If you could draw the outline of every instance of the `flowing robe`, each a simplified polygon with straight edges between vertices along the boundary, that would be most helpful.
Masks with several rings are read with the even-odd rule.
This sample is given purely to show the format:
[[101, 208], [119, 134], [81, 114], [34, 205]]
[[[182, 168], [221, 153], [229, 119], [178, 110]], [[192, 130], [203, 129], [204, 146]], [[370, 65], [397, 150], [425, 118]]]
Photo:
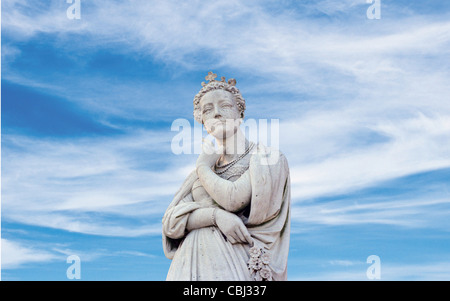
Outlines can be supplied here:
[[[167, 280], [261, 280], [250, 272], [248, 263], [251, 257], [249, 244], [232, 244], [225, 239], [218, 227], [213, 226], [187, 231], [186, 227], [190, 213], [203, 207], [193, 200], [191, 191], [193, 183], [199, 178], [194, 170], [186, 179], [170, 204], [163, 217], [163, 247], [166, 257], [173, 260], [167, 276]], [[254, 245], [268, 255], [267, 265], [271, 272], [270, 280], [287, 280], [287, 262], [289, 247], [290, 225], [290, 180], [288, 163], [284, 155], [277, 151], [273, 151], [258, 143], [255, 152], [251, 153], [248, 165], [248, 170], [251, 188], [251, 198], [247, 214], [240, 216], [254, 241]]]

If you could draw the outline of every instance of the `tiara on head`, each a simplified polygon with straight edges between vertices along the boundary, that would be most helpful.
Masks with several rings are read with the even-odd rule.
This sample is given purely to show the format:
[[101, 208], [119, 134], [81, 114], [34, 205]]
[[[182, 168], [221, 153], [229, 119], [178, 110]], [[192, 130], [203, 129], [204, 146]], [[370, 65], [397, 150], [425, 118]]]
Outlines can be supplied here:
[[[209, 71], [207, 76], [205, 78], [208, 82], [209, 83], [202, 82], [201, 84], [203, 87], [212, 82], [215, 82], [217, 77], [217, 74], [216, 74], [211, 71]], [[234, 86], [236, 85], [236, 81], [234, 78], [230, 78], [227, 83], [232, 86]], [[220, 81], [225, 83], [226, 81], [225, 77], [223, 76], [222, 76]]]

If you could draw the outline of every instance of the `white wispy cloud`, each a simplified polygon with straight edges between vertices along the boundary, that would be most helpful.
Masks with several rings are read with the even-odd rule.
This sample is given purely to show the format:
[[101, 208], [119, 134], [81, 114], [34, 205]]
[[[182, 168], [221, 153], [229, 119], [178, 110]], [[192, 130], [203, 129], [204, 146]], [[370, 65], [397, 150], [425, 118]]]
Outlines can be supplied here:
[[449, 227], [448, 218], [447, 218], [450, 213], [450, 198], [438, 199], [428, 196], [424, 196], [415, 198], [398, 200], [384, 200], [375, 197], [368, 201], [363, 199], [359, 200], [339, 200], [316, 204], [304, 204], [292, 208], [292, 214], [294, 222], [306, 225], [310, 224], [335, 226], [379, 224], [397, 226], [412, 228], [419, 228], [438, 229], [446, 231]]
[[[379, 25], [380, 31], [365, 31], [367, 26], [357, 27], [352, 21], [337, 28], [332, 22], [325, 25], [310, 18], [301, 18], [286, 12], [282, 15], [274, 14], [256, 3], [245, 3], [240, 1], [212, 2], [207, 3], [196, 1], [185, 3], [174, 1], [155, 2], [151, 1], [116, 2], [96, 1], [83, 10], [83, 18], [78, 22], [66, 19], [64, 5], [54, 3], [44, 10], [35, 9], [31, 4], [10, 5], [4, 9], [5, 15], [3, 21], [7, 30], [26, 37], [40, 33], [67, 34], [77, 33], [88, 38], [83, 43], [99, 46], [115, 43], [124, 45], [121, 51], [131, 55], [144, 54], [153, 56], [162, 61], [174, 61], [187, 68], [203, 68], [207, 66], [224, 66], [265, 77], [278, 82], [275, 86], [285, 83], [286, 87], [296, 83], [292, 89], [318, 91], [341, 84], [340, 75], [346, 73], [366, 82], [371, 81], [377, 75], [383, 75], [387, 72], [400, 71], [406, 67], [397, 55], [433, 55], [447, 53], [449, 40], [448, 29], [450, 23], [439, 20], [414, 18], [398, 20], [385, 20]], [[323, 83], [323, 71], [331, 71], [338, 76], [331, 75], [334, 83], [328, 79]], [[357, 5], [357, 0], [338, 4], [344, 7]], [[316, 7], [329, 7], [330, 1], [321, 1]], [[197, 56], [198, 52], [211, 53], [211, 57]], [[415, 61], [407, 60], [408, 64]]]
[[44, 264], [54, 262], [58, 262], [65, 263], [68, 256], [72, 255], [76, 255], [84, 262], [91, 262], [101, 258], [123, 256], [143, 257], [154, 258], [155, 255], [139, 251], [129, 250], [125, 247], [121, 250], [110, 250], [99, 248], [96, 246], [90, 246], [86, 249], [72, 249], [66, 244], [56, 243], [52, 242], [44, 244], [32, 240], [24, 241], [19, 241], [12, 239], [1, 238], [2, 255], [2, 269], [7, 270], [15, 269], [38, 263]]
[[[449, 269], [450, 265], [449, 261], [442, 261], [418, 263], [400, 263], [384, 262], [382, 259], [380, 278], [381, 281], [447, 281], [450, 277]], [[366, 275], [366, 271], [370, 264], [362, 263], [357, 263], [350, 266], [345, 266], [339, 271], [330, 266], [329, 270], [323, 270], [319, 272], [310, 273], [309, 275], [294, 275], [288, 280], [303, 281], [378, 281], [376, 280], [369, 280]]]
[[352, 266], [357, 264], [361, 264], [361, 262], [357, 262], [349, 260], [337, 259], [333, 260], [330, 260], [329, 263], [330, 265], [343, 266]]
[[[133, 136], [102, 138], [81, 138], [77, 140], [63, 141], [16, 136], [8, 136], [8, 147], [18, 147], [22, 151], [14, 152], [9, 148], [4, 152], [2, 188], [3, 190], [2, 207], [5, 220], [11, 220], [23, 223], [62, 229], [70, 231], [99, 235], [136, 236], [160, 233], [160, 222], [164, 211], [187, 174], [193, 163], [186, 162], [175, 167], [168, 163], [157, 161], [167, 157], [155, 150], [165, 145], [169, 153], [168, 138], [146, 132]], [[122, 220], [131, 217], [147, 220], [141, 224]], [[114, 222], [97, 214], [113, 215], [120, 220]], [[182, 162], [175, 156], [171, 162]], [[151, 167], [159, 163], [161, 167]]]
[[392, 116], [389, 111], [384, 114], [362, 107], [327, 109], [304, 113], [300, 120], [285, 121], [280, 124], [281, 140], [281, 147], [287, 154], [290, 159], [294, 198], [299, 200], [326, 195], [340, 193], [373, 185], [381, 181], [416, 173], [450, 166], [448, 155], [450, 148], [449, 140], [450, 116], [447, 108], [439, 110], [437, 105], [432, 114], [426, 114], [412, 108], [412, 112], [397, 111], [401, 116]]
[[43, 263], [52, 261], [58, 259], [58, 255], [47, 251], [47, 250], [38, 249], [29, 247], [17, 242], [2, 238], [1, 243], [2, 269], [11, 269], [19, 267], [25, 264], [32, 263]]
[[[448, 21], [436, 20], [431, 17], [408, 17], [380, 21], [376, 27], [360, 26], [350, 19], [348, 23], [336, 26], [331, 22], [324, 24], [312, 18], [307, 18], [283, 11], [276, 14], [255, 3], [244, 3], [240, 1], [179, 3], [175, 1], [154, 2], [150, 1], [118, 2], [96, 1], [85, 6], [82, 19], [78, 23], [65, 17], [65, 6], [54, 2], [44, 9], [36, 9], [31, 5], [20, 2], [12, 2], [4, 10], [4, 27], [16, 37], [27, 37], [43, 33], [61, 36], [61, 47], [75, 56], [75, 51], [63, 43], [68, 35], [74, 32], [86, 38], [75, 47], [83, 52], [93, 47], [114, 46], [115, 50], [130, 56], [156, 57], [157, 61], [180, 64], [173, 76], [179, 78], [189, 70], [217, 68], [226, 68], [257, 80], [246, 84], [244, 92], [258, 98], [265, 93], [289, 92], [300, 93], [286, 103], [290, 107], [295, 106], [300, 112], [309, 107], [293, 105], [297, 102], [312, 103], [306, 97], [325, 99], [329, 106], [336, 106], [336, 111], [350, 104], [367, 110], [374, 109], [379, 113], [406, 108], [411, 105], [424, 108], [441, 101], [449, 91], [446, 81], [448, 74], [447, 62], [450, 39]], [[145, 118], [139, 112], [149, 115], [147, 98], [151, 95], [152, 109], [162, 111], [167, 108], [162, 96], [154, 97], [157, 87], [148, 82], [119, 82], [87, 74], [80, 78], [70, 78], [63, 72], [55, 78], [60, 78], [60, 83], [52, 91], [72, 96], [68, 98], [81, 103], [95, 111], [134, 118]], [[30, 84], [30, 77], [11, 70], [4, 78]], [[248, 106], [261, 110], [270, 103], [270, 99], [259, 100], [252, 98]], [[346, 1], [339, 4], [333, 11], [358, 5], [359, 1]], [[72, 82], [75, 89], [67, 94], [67, 87], [61, 88], [62, 82]], [[280, 117], [293, 111], [281, 108], [272, 113]], [[333, 6], [331, 1], [322, 1], [315, 4], [316, 8]], [[45, 85], [46, 81], [35, 76], [33, 80]], [[84, 94], [78, 87], [84, 87], [88, 94]], [[166, 103], [174, 103], [174, 96]]]

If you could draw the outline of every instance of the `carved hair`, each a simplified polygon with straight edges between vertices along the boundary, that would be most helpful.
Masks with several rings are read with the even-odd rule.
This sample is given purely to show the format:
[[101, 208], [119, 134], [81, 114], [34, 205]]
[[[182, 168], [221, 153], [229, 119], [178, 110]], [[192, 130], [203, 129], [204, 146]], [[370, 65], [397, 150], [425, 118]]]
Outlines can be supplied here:
[[229, 79], [228, 83], [224, 81], [217, 81], [213, 80], [203, 86], [203, 87], [194, 98], [193, 105], [194, 103], [194, 117], [197, 122], [202, 123], [202, 114], [200, 105], [200, 101], [203, 96], [207, 93], [211, 91], [220, 89], [228, 92], [232, 94], [240, 113], [242, 118], [244, 117], [244, 112], [246, 107], [245, 104], [245, 100], [240, 93], [239, 89], [234, 86], [237, 82], [233, 79]]

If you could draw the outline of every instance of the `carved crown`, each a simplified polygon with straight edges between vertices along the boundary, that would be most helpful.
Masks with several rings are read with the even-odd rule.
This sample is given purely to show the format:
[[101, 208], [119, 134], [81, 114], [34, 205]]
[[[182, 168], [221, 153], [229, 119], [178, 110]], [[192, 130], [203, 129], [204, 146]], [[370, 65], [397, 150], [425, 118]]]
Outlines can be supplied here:
[[[211, 71], [209, 71], [207, 76], [205, 78], [208, 82], [209, 83], [202, 82], [201, 84], [203, 87], [212, 82], [216, 81], [215, 79], [217, 78], [217, 74], [216, 74]], [[234, 78], [230, 78], [227, 82], [225, 77], [223, 76], [222, 76], [220, 81], [222, 82], [226, 82], [230, 85], [233, 86], [237, 85], [236, 84], [236, 80]]]

